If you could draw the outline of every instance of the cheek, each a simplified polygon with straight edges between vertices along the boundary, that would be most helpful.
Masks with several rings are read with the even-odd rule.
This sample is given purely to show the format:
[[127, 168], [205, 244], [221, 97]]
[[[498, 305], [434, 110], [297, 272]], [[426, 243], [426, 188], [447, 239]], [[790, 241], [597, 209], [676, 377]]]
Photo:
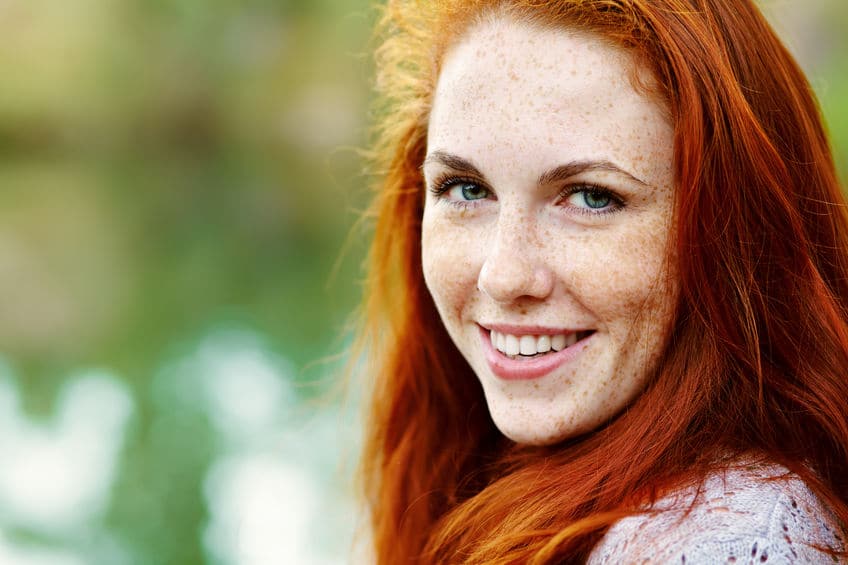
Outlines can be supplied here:
[[580, 252], [571, 253], [571, 276], [576, 295], [590, 311], [620, 339], [630, 338], [631, 332], [649, 330], [660, 324], [655, 319], [667, 317], [675, 295], [673, 273], [669, 273], [667, 266], [674, 261], [666, 261], [668, 230], [664, 222], [647, 222], [614, 234], [607, 234], [582, 241], [578, 248]]
[[444, 322], [449, 325], [451, 320], [459, 317], [463, 306], [476, 287], [478, 268], [474, 257], [473, 246], [457, 228], [442, 220], [435, 219], [426, 211], [422, 223], [422, 267], [426, 285]]

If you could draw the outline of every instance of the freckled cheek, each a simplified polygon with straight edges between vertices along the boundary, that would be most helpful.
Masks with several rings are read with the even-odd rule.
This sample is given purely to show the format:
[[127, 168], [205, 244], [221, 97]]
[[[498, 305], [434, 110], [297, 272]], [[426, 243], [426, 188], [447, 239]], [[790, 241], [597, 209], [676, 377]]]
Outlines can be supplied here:
[[642, 308], [653, 308], [664, 302], [668, 280], [662, 274], [665, 262], [665, 251], [664, 240], [638, 234], [630, 234], [611, 240], [602, 239], [586, 242], [579, 251], [571, 253], [564, 267], [564, 274], [579, 300], [603, 322], [613, 322], [633, 316]]
[[471, 234], [464, 230], [436, 221], [427, 222], [426, 217], [422, 227], [422, 265], [425, 282], [445, 322], [449, 323], [448, 318], [461, 318], [461, 311], [476, 288], [480, 265], [479, 253]]

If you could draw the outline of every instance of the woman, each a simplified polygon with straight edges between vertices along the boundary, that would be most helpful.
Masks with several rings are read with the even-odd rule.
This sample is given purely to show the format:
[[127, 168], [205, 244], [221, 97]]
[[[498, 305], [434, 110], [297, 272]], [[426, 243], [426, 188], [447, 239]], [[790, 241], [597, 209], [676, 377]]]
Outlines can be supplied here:
[[370, 509], [376, 562], [477, 563], [812, 561], [844, 559], [844, 525], [848, 523], [848, 411], [844, 402], [848, 366], [848, 220], [812, 92], [798, 67], [749, 0], [455, 0], [424, 2], [390, 0], [379, 28], [378, 87], [383, 97], [374, 159], [382, 174], [373, 209], [376, 219], [361, 345], [372, 358], [374, 392], [362, 469]]

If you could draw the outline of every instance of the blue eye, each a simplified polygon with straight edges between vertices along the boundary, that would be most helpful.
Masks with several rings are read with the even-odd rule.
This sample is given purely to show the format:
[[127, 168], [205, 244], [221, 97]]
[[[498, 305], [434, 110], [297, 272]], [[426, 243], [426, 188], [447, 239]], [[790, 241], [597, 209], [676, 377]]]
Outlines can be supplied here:
[[568, 205], [582, 212], [593, 214], [607, 213], [617, 211], [623, 206], [623, 202], [610, 191], [604, 188], [590, 185], [578, 185], [569, 188], [565, 191], [564, 198]]
[[435, 182], [431, 192], [438, 198], [446, 202], [459, 206], [467, 206], [478, 201], [489, 199], [494, 197], [492, 191], [480, 183], [472, 179], [468, 179], [455, 177], [449, 177]]
[[609, 194], [593, 190], [581, 191], [583, 201], [589, 208], [596, 209], [602, 209], [609, 205], [611, 198]]
[[450, 187], [446, 192], [451, 200], [458, 201], [470, 201], [484, 199], [489, 195], [489, 190], [475, 183], [463, 182], [459, 182]]

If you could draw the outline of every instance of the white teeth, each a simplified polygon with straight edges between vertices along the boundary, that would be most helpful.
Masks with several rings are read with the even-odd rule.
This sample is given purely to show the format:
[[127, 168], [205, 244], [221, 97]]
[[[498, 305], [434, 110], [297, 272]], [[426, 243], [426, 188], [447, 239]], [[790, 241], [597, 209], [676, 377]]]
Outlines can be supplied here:
[[563, 350], [566, 346], [566, 336], [561, 334], [560, 335], [556, 335], [551, 338], [551, 346], [554, 351], [559, 351]]
[[576, 343], [578, 336], [577, 332], [571, 332], [567, 334], [551, 335], [517, 335], [507, 334], [491, 330], [490, 335], [491, 342], [494, 348], [508, 356], [514, 356], [518, 355], [529, 356], [546, 353], [550, 351], [560, 351]]
[[504, 352], [508, 355], [518, 355], [520, 352], [519, 340], [515, 335], [506, 334], [505, 339], [505, 345]]

